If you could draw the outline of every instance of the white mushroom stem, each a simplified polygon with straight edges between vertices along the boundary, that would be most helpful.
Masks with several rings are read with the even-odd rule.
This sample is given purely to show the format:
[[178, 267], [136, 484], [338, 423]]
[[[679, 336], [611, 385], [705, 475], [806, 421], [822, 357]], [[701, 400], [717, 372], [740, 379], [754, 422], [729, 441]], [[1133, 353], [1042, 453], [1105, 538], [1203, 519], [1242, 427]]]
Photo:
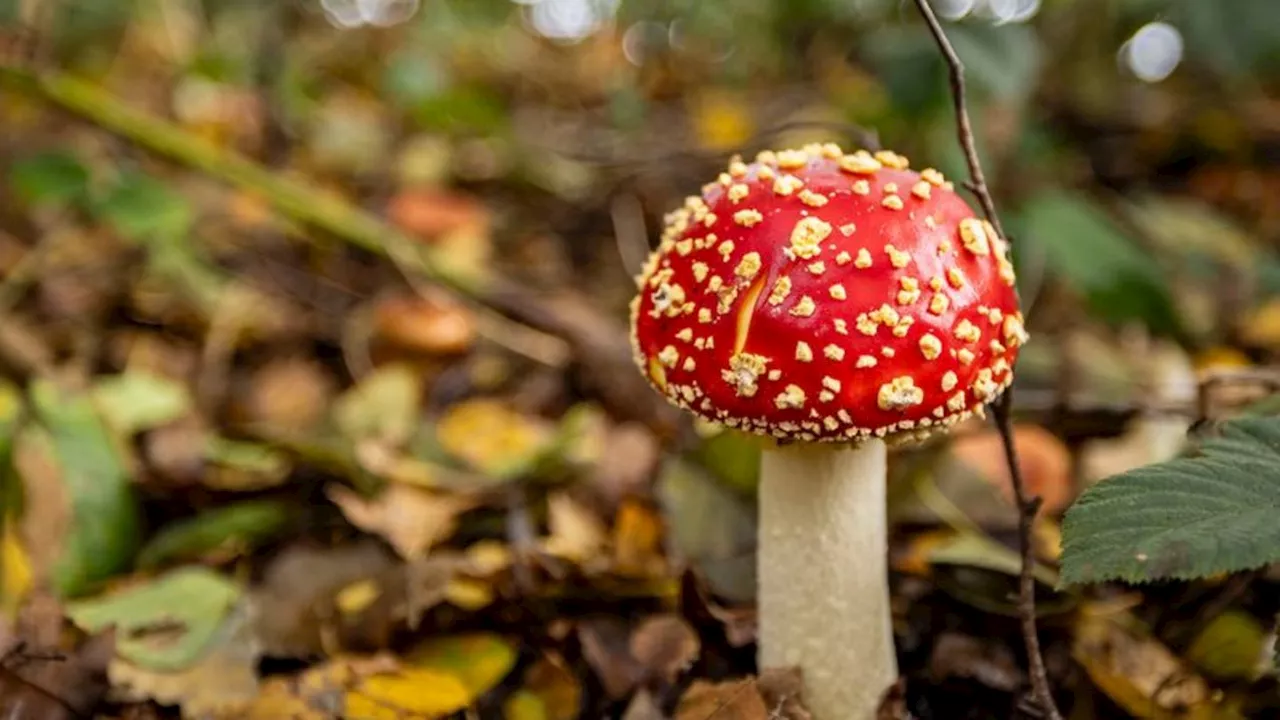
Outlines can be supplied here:
[[872, 438], [855, 448], [803, 443], [763, 450], [759, 493], [759, 635], [761, 668], [799, 666], [803, 674], [805, 703], [817, 720], [872, 720], [883, 692], [898, 678], [891, 623], [887, 572], [886, 449], [884, 441]]

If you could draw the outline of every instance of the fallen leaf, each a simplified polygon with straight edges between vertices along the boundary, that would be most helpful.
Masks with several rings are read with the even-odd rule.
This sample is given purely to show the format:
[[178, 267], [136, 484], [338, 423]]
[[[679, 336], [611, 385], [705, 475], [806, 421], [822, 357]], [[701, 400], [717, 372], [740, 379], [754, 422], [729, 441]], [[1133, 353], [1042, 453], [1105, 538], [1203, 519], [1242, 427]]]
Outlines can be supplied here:
[[446, 452], [479, 472], [501, 480], [513, 479], [531, 469], [555, 440], [555, 428], [545, 421], [521, 414], [500, 401], [484, 398], [463, 401], [450, 407], [439, 420], [436, 427], [436, 440]]
[[446, 673], [426, 669], [406, 668], [393, 673], [374, 675], [361, 681], [346, 694], [343, 710], [344, 717], [366, 720], [402, 720], [406, 717], [438, 717], [464, 709], [471, 703], [472, 697], [468, 690], [457, 677]]
[[743, 680], [716, 683], [700, 680], [695, 681], [681, 698], [675, 714], [676, 720], [770, 720], [769, 710], [755, 680], [751, 678]]
[[420, 557], [436, 544], [452, 535], [456, 527], [457, 516], [476, 506], [475, 499], [450, 494], [438, 493], [402, 484], [387, 485], [374, 499], [365, 499], [353, 491], [337, 484], [326, 487], [326, 494], [352, 523], [363, 530], [384, 537], [401, 557], [410, 560]]
[[600, 680], [607, 695], [612, 699], [619, 699], [629, 694], [643, 678], [644, 669], [630, 653], [628, 630], [622, 623], [611, 618], [594, 618], [581, 621], [577, 626], [577, 636], [585, 659]]
[[402, 720], [407, 714], [411, 717], [439, 717], [468, 707], [503, 678], [515, 663], [515, 649], [498, 636], [487, 634], [435, 638], [413, 651], [397, 669], [373, 673], [357, 679], [345, 694], [344, 718]]
[[13, 619], [26, 596], [33, 586], [33, 572], [31, 563], [17, 536], [16, 530], [11, 522], [4, 522], [0, 518], [0, 621]]
[[188, 667], [202, 654], [222, 625], [224, 619], [241, 595], [240, 588], [212, 571], [197, 566], [176, 570], [149, 582], [113, 592], [105, 596], [69, 604], [66, 609], [69, 619], [87, 631], [96, 632], [114, 625], [118, 632], [116, 652], [122, 658], [146, 670], [175, 671]]
[[801, 670], [795, 666], [784, 668], [765, 668], [757, 678], [757, 684], [771, 714], [771, 720], [776, 716], [780, 720], [812, 720], [812, 716], [803, 703], [803, 676]]
[[632, 698], [620, 720], [667, 720], [667, 716], [660, 708], [657, 701], [649, 691], [642, 688]]
[[1254, 680], [1269, 668], [1271, 658], [1267, 654], [1268, 632], [1251, 614], [1238, 610], [1228, 610], [1213, 617], [1195, 637], [1185, 652], [1185, 658], [1213, 678]]
[[143, 667], [123, 659], [113, 660], [109, 668], [109, 675], [114, 692], [131, 701], [153, 700], [162, 705], [180, 706], [183, 718], [194, 720], [243, 711], [258, 694], [259, 686], [257, 667], [260, 654], [260, 645], [253, 632], [252, 608], [250, 600], [242, 599], [217, 627], [215, 632], [193, 663], [181, 669], [169, 672]]
[[[0, 718], [7, 720], [78, 720], [92, 715], [109, 689], [107, 669], [113, 655], [115, 633], [109, 632], [90, 637], [73, 653], [64, 654], [58, 662], [25, 662], [23, 653], [10, 653], [16, 641], [0, 625]], [[45, 652], [48, 648], [37, 646], [30, 649], [34, 655]]]
[[286, 454], [266, 444], [231, 439], [211, 434], [205, 436], [202, 447], [205, 473], [201, 480], [204, 485], [217, 489], [233, 491], [252, 491], [276, 486], [285, 481], [292, 469], [292, 462]]
[[382, 673], [398, 672], [399, 664], [393, 657], [385, 655], [370, 656], [342, 656], [312, 667], [293, 677], [285, 678], [272, 678], [263, 683], [259, 694], [241, 712], [217, 714], [219, 720], [332, 720], [342, 712], [347, 691], [362, 678]]
[[150, 569], [175, 560], [197, 560], [216, 553], [244, 553], [277, 534], [292, 516], [290, 507], [280, 502], [267, 500], [252, 500], [209, 509], [189, 518], [176, 521], [159, 529], [139, 552], [136, 565], [141, 569]]
[[413, 667], [448, 674], [458, 679], [469, 695], [468, 704], [494, 687], [510, 672], [517, 658], [516, 650], [508, 639], [492, 633], [476, 633], [431, 639], [419, 645], [407, 654], [406, 662]]
[[119, 435], [126, 436], [158, 427], [178, 419], [193, 410], [193, 399], [184, 384], [146, 371], [130, 371], [122, 374], [102, 377], [96, 381], [91, 391], [96, 407], [100, 408], [105, 420]]
[[549, 536], [542, 541], [542, 549], [551, 555], [576, 562], [583, 563], [597, 557], [603, 548], [607, 537], [607, 530], [602, 521], [588, 508], [563, 492], [555, 492], [548, 497], [547, 504]]
[[1183, 663], [1159, 641], [1126, 627], [1116, 620], [1085, 615], [1077, 625], [1072, 653], [1097, 687], [1123, 709], [1138, 718], [1157, 720], [1176, 717], [1207, 719], [1215, 717], [1212, 691], [1206, 682]]
[[[59, 592], [67, 596], [77, 595], [124, 569], [132, 559], [140, 540], [140, 511], [133, 490], [130, 471], [122, 455], [123, 450], [111, 433], [89, 397], [62, 390], [49, 381], [37, 380], [30, 385], [29, 396], [42, 429], [37, 453], [53, 453], [56, 477], [31, 476], [20, 467], [28, 496], [50, 496], [34, 486], [45, 483], [59, 484], [69, 512], [51, 507], [25, 516], [24, 529], [60, 516], [67, 519], [56, 523], [64, 533], [53, 542], [58, 548], [56, 561], [52, 568], [52, 579]], [[42, 535], [49, 531], [41, 527], [35, 534]]]
[[316, 548], [300, 545], [291, 546], [272, 559], [265, 568], [262, 581], [252, 591], [256, 613], [256, 635], [261, 639], [266, 655], [282, 657], [305, 657], [320, 653], [325, 649], [324, 637], [333, 633], [332, 624], [339, 612], [335, 606], [335, 598], [343, 588], [361, 580], [376, 577], [393, 567], [393, 558], [374, 541], [333, 548]]
[[545, 653], [525, 671], [521, 687], [504, 705], [505, 720], [575, 720], [580, 716], [583, 691], [578, 680], [562, 658], [554, 653]]
[[347, 439], [353, 442], [371, 440], [386, 446], [398, 447], [412, 435], [419, 423], [419, 404], [423, 389], [420, 376], [411, 366], [400, 364], [391, 364], [379, 368], [364, 378], [355, 386], [340, 396], [333, 404], [332, 412], [336, 425]]
[[657, 510], [650, 505], [634, 499], [627, 499], [622, 502], [615, 517], [613, 530], [614, 570], [620, 574], [641, 577], [653, 577], [667, 574], [667, 563], [662, 545], [664, 528]]
[[690, 667], [699, 655], [701, 644], [697, 634], [683, 619], [673, 615], [660, 615], [646, 619], [632, 633], [630, 640], [630, 652], [639, 664], [644, 667], [651, 678], [658, 678], [668, 684], [673, 683], [679, 675]]

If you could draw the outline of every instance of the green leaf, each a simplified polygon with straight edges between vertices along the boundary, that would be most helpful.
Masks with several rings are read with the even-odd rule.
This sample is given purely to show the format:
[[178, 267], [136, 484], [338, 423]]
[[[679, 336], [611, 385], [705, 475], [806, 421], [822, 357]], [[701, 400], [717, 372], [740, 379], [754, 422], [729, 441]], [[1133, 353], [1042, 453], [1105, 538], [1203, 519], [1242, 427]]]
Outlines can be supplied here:
[[47, 432], [61, 470], [61, 478], [70, 501], [72, 522], [59, 559], [52, 572], [57, 590], [64, 596], [75, 596], [128, 567], [138, 547], [140, 538], [140, 510], [132, 488], [131, 475], [105, 422], [88, 396], [64, 391], [48, 381], [38, 380], [32, 383], [29, 393], [37, 418]]
[[372, 438], [398, 444], [410, 437], [418, 423], [422, 387], [420, 375], [407, 365], [393, 364], [378, 369], [366, 377], [336, 400], [333, 409], [335, 423], [344, 436], [353, 441]]
[[112, 625], [116, 627], [116, 650], [120, 657], [146, 669], [171, 672], [181, 670], [195, 663], [218, 631], [223, 620], [242, 594], [239, 587], [207, 568], [191, 567], [174, 571], [146, 585], [132, 587], [106, 596], [70, 604], [66, 612], [74, 623], [89, 632], [96, 632]]
[[71, 204], [84, 197], [89, 181], [89, 172], [75, 156], [65, 152], [53, 151], [30, 156], [14, 163], [9, 173], [9, 182], [20, 199], [31, 205]]
[[1169, 335], [1180, 335], [1182, 328], [1164, 277], [1153, 259], [1121, 232], [1102, 211], [1085, 198], [1058, 191], [1048, 191], [1031, 199], [1014, 219], [1015, 237], [1025, 242], [1039, 244], [1047, 256], [1047, 264], [1064, 281], [1085, 297], [1097, 317], [1115, 323], [1136, 319], [1144, 321], [1153, 331]]
[[1086, 490], [1066, 514], [1063, 527], [1063, 583], [1072, 584], [1118, 579], [1136, 583], [1166, 579], [1184, 580], [1259, 567], [1280, 559], [1280, 525], [1275, 519], [1280, 512], [1280, 418], [1245, 418], [1223, 423], [1220, 435], [1206, 439], [1195, 454], [1135, 469], [1110, 478]]
[[186, 387], [181, 383], [168, 378], [141, 371], [133, 371], [106, 377], [96, 383], [92, 391], [94, 400], [109, 424], [120, 434], [126, 436], [158, 427], [181, 418], [193, 409], [193, 400]]
[[146, 545], [139, 554], [137, 564], [140, 569], [150, 569], [175, 560], [193, 560], [222, 549], [248, 550], [277, 534], [287, 524], [290, 514], [288, 505], [275, 501], [257, 500], [238, 503], [203, 512], [193, 517], [180, 520], [163, 527]]
[[161, 181], [142, 172], [130, 171], [121, 174], [117, 182], [96, 205], [96, 212], [122, 235], [138, 242], [170, 239], [184, 235], [190, 228], [194, 219], [193, 211], [184, 196], [172, 190]]

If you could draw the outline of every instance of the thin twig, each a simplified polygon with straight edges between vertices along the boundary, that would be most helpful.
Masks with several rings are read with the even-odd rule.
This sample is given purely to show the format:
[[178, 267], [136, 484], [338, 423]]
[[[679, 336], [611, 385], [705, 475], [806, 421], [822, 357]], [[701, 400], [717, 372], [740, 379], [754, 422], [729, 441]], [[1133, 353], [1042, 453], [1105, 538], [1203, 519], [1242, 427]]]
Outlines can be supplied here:
[[[1010, 423], [1013, 389], [1009, 388], [994, 405], [993, 415], [1001, 437], [1010, 474], [1012, 489], [1019, 511], [1018, 533], [1021, 555], [1018, 609], [1028, 659], [1029, 673], [1033, 694], [1050, 720], [1061, 720], [1061, 715], [1054, 702], [1041, 651], [1036, 625], [1031, 530], [1041, 502], [1039, 498], [1028, 497], [1021, 475]], [[947, 63], [957, 125], [958, 140], [965, 156], [970, 176], [968, 186], [978, 198], [985, 216], [1001, 238], [1005, 236], [981, 167], [967, 106], [963, 64], [947, 37], [928, 0], [914, 0]]]

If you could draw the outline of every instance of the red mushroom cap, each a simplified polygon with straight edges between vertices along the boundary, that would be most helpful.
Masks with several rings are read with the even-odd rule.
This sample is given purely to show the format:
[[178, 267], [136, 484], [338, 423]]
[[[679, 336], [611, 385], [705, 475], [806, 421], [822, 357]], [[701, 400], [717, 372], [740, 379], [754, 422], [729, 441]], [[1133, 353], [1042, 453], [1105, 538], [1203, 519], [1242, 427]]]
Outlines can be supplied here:
[[910, 171], [907, 159], [890, 151], [844, 153], [833, 144], [759, 154], [751, 165], [734, 158], [727, 171], [667, 217], [662, 241], [638, 279], [640, 292], [632, 306], [632, 341], [636, 361], [651, 383], [674, 403], [706, 419], [752, 433], [808, 441], [845, 441], [871, 435], [916, 438], [979, 413], [1009, 385], [1018, 349], [1026, 339], [1005, 241], [969, 207], [937, 170]]

